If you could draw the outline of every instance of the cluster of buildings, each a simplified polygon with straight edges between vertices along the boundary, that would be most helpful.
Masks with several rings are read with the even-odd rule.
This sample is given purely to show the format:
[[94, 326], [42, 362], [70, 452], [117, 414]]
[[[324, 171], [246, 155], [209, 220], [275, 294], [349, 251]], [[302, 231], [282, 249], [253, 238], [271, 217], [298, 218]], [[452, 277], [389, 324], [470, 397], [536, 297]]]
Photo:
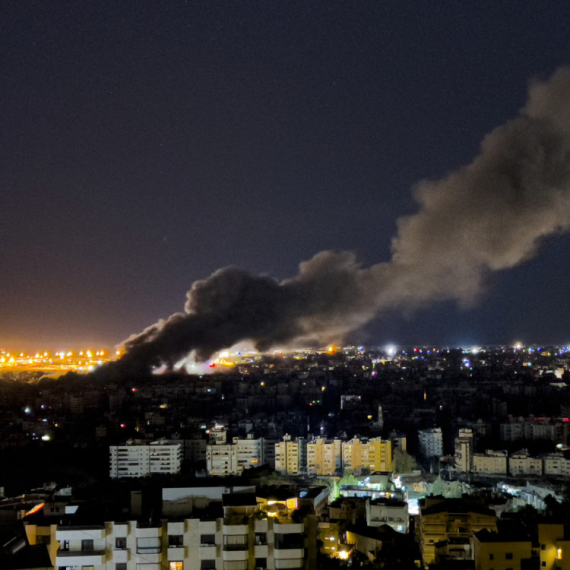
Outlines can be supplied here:
[[0, 501], [0, 517], [4, 511], [23, 521], [26, 541], [33, 547], [44, 546], [53, 568], [75, 570], [230, 570], [316, 569], [327, 559], [346, 560], [359, 549], [362, 555], [377, 553], [379, 547], [366, 545], [369, 536], [389, 532], [392, 539], [407, 544], [407, 550], [418, 564], [421, 559], [413, 538], [408, 534], [409, 520], [406, 503], [396, 499], [338, 499], [330, 504], [328, 487], [317, 486], [301, 487], [291, 485], [266, 487], [253, 484], [246, 480], [226, 480], [220, 484], [160, 489], [160, 500], [151, 503], [157, 489], [131, 490], [129, 501], [115, 500], [112, 507], [75, 500], [70, 496], [36, 494]]
[[[0, 565], [3, 569], [116, 570], [261, 570], [330, 568], [327, 561], [348, 562], [358, 566], [363, 562], [377, 562], [379, 567], [490, 570], [497, 568], [563, 570], [570, 569], [570, 538], [562, 523], [545, 519], [522, 522], [504, 515], [500, 499], [426, 497], [422, 502], [412, 530], [406, 504], [401, 498], [342, 497], [330, 502], [328, 488], [320, 486], [303, 487], [292, 485], [266, 487], [242, 478], [181, 487], [132, 488], [127, 495], [77, 500], [69, 493], [33, 493], [11, 499], [0, 500], [0, 517], [5, 523], [11, 516], [14, 539], [0, 553]], [[34, 553], [37, 566], [15, 565], [19, 553]]]
[[[210, 431], [210, 443], [205, 446], [206, 473], [211, 476], [223, 477], [243, 474], [246, 469], [267, 465], [284, 475], [339, 476], [348, 468], [357, 474], [364, 472], [392, 472], [392, 441], [380, 438], [353, 438], [349, 440], [334, 439], [330, 440], [323, 437], [306, 438], [293, 438], [286, 434], [281, 441], [255, 437], [250, 433], [245, 438], [233, 437], [231, 444], [226, 441], [226, 431], [221, 425]], [[175, 474], [181, 471], [184, 449], [188, 442], [172, 440], [153, 441], [129, 440], [126, 445], [110, 446], [110, 478], [142, 477], [154, 474]]]
[[480, 501], [465, 499], [444, 499], [440, 497], [428, 497], [423, 502], [418, 520], [418, 537], [424, 566], [448, 564], [445, 567], [472, 568], [476, 570], [513, 569], [521, 570], [527, 568], [554, 570], [570, 568], [570, 539], [563, 524], [555, 522], [534, 522], [525, 529], [522, 525], [508, 522], [498, 518], [494, 510]]
[[[481, 453], [474, 453], [475, 437], [471, 429], [461, 429], [455, 441], [455, 469], [460, 472], [487, 475], [510, 475], [514, 477], [528, 476], [535, 477], [545, 476], [550, 477], [570, 477], [570, 456], [565, 452], [567, 447], [559, 442], [558, 446], [562, 451], [543, 453], [537, 456], [531, 455], [527, 449], [510, 452], [506, 450], [487, 450]], [[550, 423], [547, 427], [552, 428], [558, 426], [567, 426], [566, 422]], [[529, 422], [524, 422], [525, 425], [535, 425]], [[507, 425], [520, 425], [520, 423]]]
[[[444, 565], [451, 561], [464, 561], [470, 569], [501, 570], [520, 568], [564, 568], [568, 561], [564, 532], [552, 524], [539, 527], [530, 541], [523, 531], [515, 539], [503, 528], [498, 507], [487, 500], [427, 497], [422, 486], [453, 498], [471, 490], [467, 482], [493, 488], [498, 479], [512, 485], [542, 477], [570, 480], [570, 458], [567, 453], [570, 406], [570, 355], [566, 349], [498, 348], [472, 350], [421, 348], [387, 352], [353, 348], [217, 359], [209, 371], [122, 378], [103, 368], [98, 376], [70, 376], [54, 382], [11, 373], [0, 378], [0, 454], [14, 448], [30, 457], [63, 448], [72, 452], [58, 454], [65, 466], [107, 485], [133, 491], [130, 503], [94, 516], [82, 505], [51, 498], [34, 514], [41, 500], [26, 505], [22, 514], [30, 547], [49, 546], [52, 567], [79, 570], [146, 570], [318, 568], [323, 555], [342, 564], [346, 555], [355, 565], [384, 556], [388, 567], [406, 563]], [[384, 483], [373, 489], [372, 482], [405, 465], [415, 470], [413, 458], [394, 450], [409, 450], [425, 467], [412, 485], [415, 498]], [[203, 477], [193, 487], [165, 487], [160, 502], [148, 510], [144, 490], [139, 501], [137, 488], [184, 480], [194, 473]], [[246, 478], [276, 470], [283, 488], [266, 489]], [[6, 462], [0, 485], [20, 489], [24, 484]], [[369, 482], [362, 484], [339, 482], [347, 470]], [[546, 508], [545, 495], [533, 502], [517, 494], [516, 501]], [[330, 483], [330, 494], [317, 486], [317, 476]], [[4, 559], [10, 549], [0, 549], [0, 569], [9, 568]], [[73, 450], [83, 450], [81, 465]]]

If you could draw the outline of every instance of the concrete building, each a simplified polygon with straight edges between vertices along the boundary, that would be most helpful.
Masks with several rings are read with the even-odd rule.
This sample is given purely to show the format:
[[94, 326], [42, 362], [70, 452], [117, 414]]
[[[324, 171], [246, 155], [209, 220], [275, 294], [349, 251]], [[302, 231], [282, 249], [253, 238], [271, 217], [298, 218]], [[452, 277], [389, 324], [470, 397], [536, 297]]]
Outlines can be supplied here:
[[193, 439], [180, 440], [183, 445], [183, 450], [184, 460], [192, 463], [204, 461], [206, 460], [206, 452], [207, 440], [200, 438]]
[[508, 459], [509, 471], [512, 476], [530, 475], [541, 476], [543, 472], [543, 460], [540, 458], [531, 457], [526, 449], [524, 449], [512, 454]]
[[343, 469], [351, 469], [353, 470], [361, 468], [363, 464], [362, 459], [364, 444], [357, 438], [350, 439], [352, 440], [342, 442], [341, 448], [342, 450], [342, 463]]
[[386, 499], [382, 498], [374, 500], [368, 499], [366, 503], [366, 518], [368, 526], [378, 526], [387, 525], [399, 532], [408, 533], [409, 524], [408, 505], [405, 501]]
[[418, 435], [419, 451], [425, 458], [440, 457], [443, 455], [443, 437], [441, 428], [430, 428], [432, 429], [419, 430]]
[[527, 418], [521, 418], [509, 417], [508, 421], [500, 424], [500, 436], [502, 441], [533, 440], [548, 440], [558, 444], [567, 445], [568, 441], [569, 429], [570, 423], [567, 418], [548, 418], [531, 416]]
[[473, 534], [471, 542], [474, 556], [475, 570], [499, 570], [531, 568], [530, 560], [533, 554], [532, 543], [528, 537], [505, 536], [504, 534], [494, 532], [484, 529]]
[[393, 468], [392, 465], [392, 442], [379, 437], [370, 439], [362, 440], [358, 438], [354, 438], [348, 441], [342, 442], [342, 469], [350, 469], [357, 472], [361, 469], [366, 469], [372, 472], [391, 472]]
[[496, 531], [496, 516], [494, 512], [477, 503], [462, 499], [445, 499], [441, 497], [429, 497], [421, 501], [418, 528], [418, 534], [423, 560], [426, 565], [433, 564], [436, 559], [436, 544], [444, 542], [453, 542], [454, 546], [463, 559], [473, 559], [473, 553], [470, 546], [470, 539], [474, 533], [484, 529]]
[[224, 426], [219, 424], [215, 424], [213, 428], [207, 431], [209, 437], [208, 442], [210, 445], [221, 444], [225, 444], [227, 441], [227, 431]]
[[233, 439], [233, 443], [237, 448], [237, 452], [238, 472], [240, 473], [245, 469], [262, 465], [265, 461], [265, 442], [264, 438], [259, 438], [255, 439], [253, 434], [247, 434], [246, 439], [234, 437]]
[[212, 475], [218, 476], [239, 475], [246, 469], [259, 466], [264, 463], [264, 457], [265, 445], [264, 438], [255, 439], [253, 434], [248, 434], [245, 440], [234, 436], [232, 444], [219, 443], [212, 445], [207, 445], [206, 450], [206, 464], [207, 472]]
[[473, 464], [472, 471], [475, 473], [493, 475], [503, 475], [507, 474], [507, 465], [508, 459], [506, 451], [498, 451], [488, 450], [484, 453], [478, 453], [473, 455]]
[[110, 478], [135, 477], [143, 477], [153, 474], [174, 474], [180, 472], [183, 451], [181, 443], [168, 443], [163, 441], [147, 442], [129, 442], [123, 446], [110, 446]]
[[310, 475], [326, 475], [330, 476], [340, 473], [342, 466], [342, 451], [341, 440], [327, 440], [319, 437], [307, 442], [307, 473]]
[[306, 440], [303, 438], [292, 439], [290, 435], [286, 434], [281, 442], [275, 443], [275, 470], [283, 474], [294, 475], [298, 475], [306, 472], [307, 462], [307, 451]]
[[540, 545], [540, 565], [541, 569], [550, 570], [570, 570], [570, 542], [569, 537], [565, 536], [563, 524], [538, 524], [538, 541]]
[[255, 492], [225, 493], [221, 487], [220, 499], [211, 498], [212, 488], [203, 496], [184, 496], [195, 500], [184, 504], [193, 510], [176, 516], [175, 520], [145, 521], [129, 520], [125, 522], [107, 521], [96, 524], [83, 524], [58, 525], [55, 536], [61, 545], [56, 555], [56, 566], [64, 569], [89, 568], [96, 570], [212, 570], [219, 569], [236, 570], [298, 568], [316, 568], [318, 517], [313, 514], [302, 519], [294, 517], [297, 501], [273, 502], [269, 505], [262, 500], [259, 505]]
[[220, 444], [222, 443], [214, 445], [207, 445], [206, 450], [206, 467], [208, 475], [216, 476], [220, 476], [224, 477], [238, 473], [237, 448], [234, 444]]
[[368, 468], [372, 472], [392, 472], [393, 468], [392, 463], [392, 444], [390, 440], [382, 440], [382, 438], [373, 438], [367, 442], [368, 457], [364, 454], [363, 459], [365, 468], [367, 462]]
[[543, 471], [545, 476], [555, 476], [570, 477], [570, 458], [566, 457], [561, 451], [543, 456]]
[[394, 451], [397, 447], [402, 451], [407, 451], [407, 438], [404, 434], [398, 433], [395, 429], [390, 433], [389, 438], [392, 443], [392, 448]]
[[474, 445], [474, 435], [472, 429], [460, 429], [458, 436], [455, 440], [455, 467], [457, 471], [466, 472], [470, 472], [472, 468]]

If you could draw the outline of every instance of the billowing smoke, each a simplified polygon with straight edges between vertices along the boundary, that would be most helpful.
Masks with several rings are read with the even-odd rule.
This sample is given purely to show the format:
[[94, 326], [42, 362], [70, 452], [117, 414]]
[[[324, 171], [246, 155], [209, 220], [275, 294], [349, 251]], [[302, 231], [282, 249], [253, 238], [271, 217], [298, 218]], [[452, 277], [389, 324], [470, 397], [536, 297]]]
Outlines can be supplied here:
[[398, 233], [393, 239], [391, 261], [364, 268], [351, 252], [324, 251], [300, 265], [299, 274], [292, 279], [281, 282], [232, 267], [218, 270], [208, 279], [196, 282], [188, 293], [185, 312], [176, 314], [126, 341], [125, 362], [133, 361], [149, 366], [164, 362], [172, 364], [193, 350], [199, 359], [207, 359], [213, 352], [250, 338], [262, 350], [275, 345], [310, 339], [326, 342], [338, 340], [389, 309], [415, 309], [433, 301], [454, 300], [464, 305], [476, 303], [491, 272], [511, 268], [534, 256], [543, 238], [570, 228], [570, 68], [560, 68], [548, 81], [531, 83], [528, 101], [518, 117], [488, 134], [482, 143], [481, 152], [472, 163], [440, 180], [420, 182], [413, 194], [420, 207], [417, 214], [398, 219]]

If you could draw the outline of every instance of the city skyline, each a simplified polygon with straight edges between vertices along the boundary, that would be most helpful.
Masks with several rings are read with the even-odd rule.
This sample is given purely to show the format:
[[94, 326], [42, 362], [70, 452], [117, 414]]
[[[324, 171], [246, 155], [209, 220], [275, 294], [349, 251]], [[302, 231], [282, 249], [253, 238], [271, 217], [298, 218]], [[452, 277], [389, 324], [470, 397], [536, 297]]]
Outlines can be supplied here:
[[[411, 193], [419, 182], [439, 180], [474, 160], [487, 133], [515, 118], [525, 103], [530, 79], [545, 80], [570, 59], [564, 22], [569, 10], [565, 3], [552, 3], [547, 10], [538, 5], [462, 6], [363, 3], [358, 8], [335, 2], [311, 7], [186, 4], [94, 7], [80, 2], [59, 11], [29, 4], [5, 3], [0, 10], [6, 29], [0, 61], [10, 85], [0, 95], [6, 125], [0, 137], [4, 157], [0, 165], [6, 203], [1, 216], [5, 267], [1, 277], [0, 345], [27, 350], [111, 346], [182, 309], [190, 284], [229, 264], [279, 281], [296, 276], [298, 264], [325, 250], [352, 250], [365, 267], [388, 261], [398, 218], [419, 212]], [[458, 308], [453, 301], [435, 302], [413, 312], [401, 307], [350, 335], [345, 340], [370, 345], [537, 343], [567, 343], [567, 269], [562, 261], [570, 252], [569, 236], [546, 236], [538, 257], [489, 278], [482, 299], [469, 307]]]

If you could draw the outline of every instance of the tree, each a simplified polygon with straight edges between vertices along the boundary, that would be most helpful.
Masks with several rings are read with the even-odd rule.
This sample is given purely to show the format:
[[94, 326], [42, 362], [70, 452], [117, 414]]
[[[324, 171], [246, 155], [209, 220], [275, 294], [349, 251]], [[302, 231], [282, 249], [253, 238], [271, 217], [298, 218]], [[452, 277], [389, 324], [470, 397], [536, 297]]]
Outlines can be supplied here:
[[340, 489], [338, 484], [336, 480], [335, 479], [329, 489], [330, 495], [333, 500], [336, 500], [340, 495]]
[[343, 475], [338, 484], [340, 488], [344, 486], [358, 486], [358, 479], [354, 475], [351, 469], [344, 469]]
[[443, 496], [445, 495], [446, 487], [445, 483], [441, 478], [439, 475], [438, 477], [434, 482], [431, 487], [430, 491], [432, 495], [437, 496]]
[[394, 452], [393, 459], [393, 469], [394, 473], [408, 473], [412, 471], [417, 468], [417, 463], [414, 458], [405, 451], [401, 450], [400, 448], [396, 448]]
[[446, 488], [444, 496], [447, 498], [461, 498], [463, 493], [463, 484], [459, 481], [453, 481], [446, 484]]

